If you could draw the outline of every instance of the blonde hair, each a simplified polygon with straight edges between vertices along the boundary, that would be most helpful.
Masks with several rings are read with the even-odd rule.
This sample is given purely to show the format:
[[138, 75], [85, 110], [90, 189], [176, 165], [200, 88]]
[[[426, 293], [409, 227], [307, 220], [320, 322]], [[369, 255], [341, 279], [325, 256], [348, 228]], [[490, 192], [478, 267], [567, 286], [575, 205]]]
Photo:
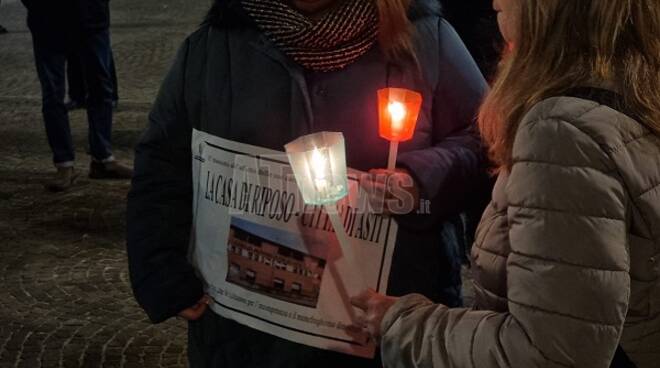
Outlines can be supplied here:
[[412, 24], [407, 14], [411, 4], [411, 0], [374, 0], [378, 10], [379, 22], [378, 37], [381, 48], [388, 59], [392, 61], [412, 60], [416, 60], [412, 39]]
[[513, 142], [520, 121], [533, 105], [548, 97], [557, 96], [574, 87], [583, 87], [606, 82], [611, 83], [616, 91], [623, 96], [624, 102], [649, 129], [660, 136], [660, 0], [518, 0], [518, 38], [514, 47], [505, 53], [492, 89], [482, 106], [479, 116], [479, 125], [484, 140], [488, 144], [491, 158], [498, 167], [511, 168]]

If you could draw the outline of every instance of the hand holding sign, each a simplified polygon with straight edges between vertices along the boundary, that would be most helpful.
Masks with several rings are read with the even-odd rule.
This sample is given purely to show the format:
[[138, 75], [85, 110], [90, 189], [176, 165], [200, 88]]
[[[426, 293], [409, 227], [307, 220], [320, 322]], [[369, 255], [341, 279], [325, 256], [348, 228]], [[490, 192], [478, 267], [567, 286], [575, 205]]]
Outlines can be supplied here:
[[383, 318], [389, 309], [397, 302], [399, 298], [381, 294], [372, 289], [367, 289], [357, 296], [351, 298], [351, 304], [355, 307], [359, 309], [364, 313], [357, 318], [356, 327], [360, 328], [367, 332], [377, 343], [380, 343], [381, 337], [381, 327]]

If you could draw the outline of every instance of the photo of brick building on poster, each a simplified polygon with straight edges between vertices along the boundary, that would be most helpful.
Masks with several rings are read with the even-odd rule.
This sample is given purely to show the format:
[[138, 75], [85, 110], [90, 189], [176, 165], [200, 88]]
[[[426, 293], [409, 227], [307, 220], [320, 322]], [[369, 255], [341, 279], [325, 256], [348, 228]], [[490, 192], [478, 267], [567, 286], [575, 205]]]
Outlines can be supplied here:
[[234, 217], [231, 223], [227, 245], [228, 267], [226, 281], [263, 295], [300, 305], [315, 308], [318, 302], [323, 275], [326, 264], [325, 260], [305, 253], [292, 247], [302, 243], [301, 239], [295, 235], [286, 231], [251, 222]]

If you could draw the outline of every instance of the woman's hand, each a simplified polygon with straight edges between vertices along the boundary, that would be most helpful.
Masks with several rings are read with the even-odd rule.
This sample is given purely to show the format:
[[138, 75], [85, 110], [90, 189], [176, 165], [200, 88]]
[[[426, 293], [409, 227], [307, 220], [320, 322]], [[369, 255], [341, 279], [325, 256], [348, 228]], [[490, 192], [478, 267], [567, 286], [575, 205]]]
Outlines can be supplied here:
[[384, 169], [371, 169], [368, 174], [361, 178], [360, 185], [364, 188], [368, 195], [370, 204], [376, 213], [382, 213], [387, 215], [396, 214], [404, 215], [414, 211], [419, 207], [420, 197], [420, 188], [407, 170], [403, 169], [390, 170]]
[[358, 316], [358, 326], [367, 332], [376, 342], [380, 343], [380, 332], [382, 321], [385, 315], [390, 308], [398, 299], [397, 297], [392, 297], [381, 294], [372, 289], [368, 289], [357, 296], [350, 299], [352, 304], [352, 305], [361, 310], [364, 311], [364, 315]]
[[211, 297], [206, 294], [193, 306], [185, 309], [178, 314], [178, 316], [189, 321], [194, 321], [199, 319], [203, 315], [211, 301]]

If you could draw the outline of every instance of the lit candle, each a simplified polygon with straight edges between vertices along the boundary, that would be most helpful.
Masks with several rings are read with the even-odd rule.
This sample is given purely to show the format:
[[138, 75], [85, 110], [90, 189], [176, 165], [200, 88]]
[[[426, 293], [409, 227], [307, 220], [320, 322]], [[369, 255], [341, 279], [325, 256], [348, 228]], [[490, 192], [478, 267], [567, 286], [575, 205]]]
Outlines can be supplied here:
[[399, 88], [385, 88], [378, 91], [379, 119], [379, 132], [381, 137], [390, 141], [390, 147], [388, 161], [388, 170], [395, 170], [396, 160], [399, 142], [405, 141], [411, 139], [413, 135], [418, 117], [421, 108], [422, 98], [421, 94], [410, 90]]
[[317, 147], [313, 149], [310, 162], [311, 166], [312, 178], [317, 190], [320, 192], [325, 192], [328, 188], [328, 182], [326, 178], [327, 172], [327, 168], [326, 168], [328, 161], [320, 152]]
[[391, 124], [393, 133], [397, 133], [401, 131], [403, 127], [403, 122], [406, 115], [406, 109], [404, 105], [398, 101], [394, 101], [389, 103], [387, 108], [391, 118]]
[[335, 203], [348, 194], [347, 174], [344, 139], [342, 133], [326, 132], [321, 132], [301, 137], [285, 145], [286, 151], [292, 168], [305, 203], [317, 205], [322, 205]]
[[311, 205], [323, 205], [332, 224], [344, 257], [349, 265], [348, 269], [349, 275], [345, 275], [345, 279], [350, 279], [354, 285], [358, 285], [361, 291], [366, 287], [360, 274], [353, 274], [360, 271], [357, 255], [351, 245], [351, 241], [343, 226], [336, 203], [348, 194], [347, 174], [344, 139], [342, 133], [328, 132], [321, 132], [300, 137], [284, 146], [298, 186], [302, 194], [304, 202]]

